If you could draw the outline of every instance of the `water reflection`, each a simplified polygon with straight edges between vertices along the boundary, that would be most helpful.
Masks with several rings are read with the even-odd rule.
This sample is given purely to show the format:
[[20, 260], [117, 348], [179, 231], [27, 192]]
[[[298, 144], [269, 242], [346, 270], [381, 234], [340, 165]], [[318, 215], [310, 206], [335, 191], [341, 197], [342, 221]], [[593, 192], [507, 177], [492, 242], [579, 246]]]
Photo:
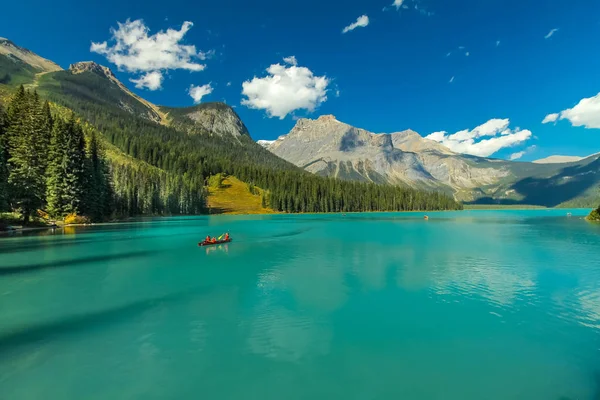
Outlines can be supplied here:
[[[115, 228], [95, 227], [84, 234], [59, 238], [21, 238], [3, 247], [2, 261], [12, 268], [33, 267], [29, 272], [0, 275], [0, 382], [10, 397], [80, 398], [91, 387], [99, 398], [191, 398], [202, 392], [208, 398], [317, 398], [325, 392], [332, 398], [397, 398], [526, 399], [594, 398], [600, 348], [600, 238], [584, 224], [573, 219], [496, 218], [483, 221], [472, 215], [456, 220], [431, 213], [428, 224], [417, 213], [406, 219], [396, 215], [383, 218], [357, 216], [238, 218], [180, 221]], [[235, 242], [198, 249], [197, 240], [209, 224], [235, 227]], [[58, 382], [55, 370], [66, 371]], [[27, 391], [29, 382], [36, 381], [36, 387]]]
[[204, 246], [205, 254], [208, 255], [212, 253], [228, 253], [229, 249], [228, 244], [224, 244], [220, 245]]

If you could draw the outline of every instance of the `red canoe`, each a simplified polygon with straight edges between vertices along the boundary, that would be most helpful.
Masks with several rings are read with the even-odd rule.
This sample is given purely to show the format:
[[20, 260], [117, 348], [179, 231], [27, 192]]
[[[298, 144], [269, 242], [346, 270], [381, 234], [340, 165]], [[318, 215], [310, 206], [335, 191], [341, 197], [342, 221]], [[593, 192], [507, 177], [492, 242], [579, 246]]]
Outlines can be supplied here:
[[205, 246], [216, 245], [220, 244], [227, 243], [231, 242], [233, 240], [230, 238], [226, 240], [225, 239], [216, 241], [217, 242], [205, 242], [207, 241], [200, 242], [199, 241], [198, 246]]

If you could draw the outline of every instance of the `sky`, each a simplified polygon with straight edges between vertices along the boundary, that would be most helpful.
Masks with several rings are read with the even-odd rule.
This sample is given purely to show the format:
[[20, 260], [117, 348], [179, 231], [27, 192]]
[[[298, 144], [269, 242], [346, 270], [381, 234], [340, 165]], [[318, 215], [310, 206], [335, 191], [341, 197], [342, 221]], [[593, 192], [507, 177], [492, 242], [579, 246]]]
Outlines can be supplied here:
[[584, 156], [600, 151], [600, 0], [353, 0], [341, 1], [305, 0], [301, 2], [229, 0], [114, 1], [49, 3], [33, 0], [3, 4], [0, 20], [0, 35], [67, 68], [73, 62], [91, 60], [110, 67], [119, 79], [138, 94], [158, 105], [189, 106], [202, 102], [222, 101], [234, 107], [255, 139], [273, 139], [290, 131], [298, 118], [313, 118], [331, 113], [339, 120], [379, 134], [412, 129], [461, 153], [527, 161], [558, 154]]

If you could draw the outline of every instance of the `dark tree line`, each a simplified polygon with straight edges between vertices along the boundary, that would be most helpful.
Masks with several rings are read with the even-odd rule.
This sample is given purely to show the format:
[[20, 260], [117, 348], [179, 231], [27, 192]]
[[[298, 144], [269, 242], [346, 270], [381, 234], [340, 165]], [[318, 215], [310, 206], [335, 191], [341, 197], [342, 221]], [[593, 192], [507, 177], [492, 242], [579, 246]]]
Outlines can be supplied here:
[[85, 215], [94, 220], [100, 220], [110, 215], [112, 204], [112, 192], [106, 163], [100, 154], [97, 138], [94, 134], [86, 141], [81, 126], [72, 114], [68, 120], [52, 116], [48, 102], [42, 102], [36, 92], [29, 92], [20, 87], [9, 104], [6, 111], [0, 110], [0, 206], [2, 210], [20, 210], [26, 223], [39, 210], [45, 210], [52, 218], [62, 218], [69, 214]]
[[[103, 87], [100, 81], [92, 80], [85, 82], [81, 73], [75, 77], [65, 76], [61, 83], [60, 92], [49, 90], [48, 95], [52, 100], [78, 112], [104, 135], [107, 140], [125, 153], [163, 171], [170, 177], [180, 177], [183, 187], [191, 187], [192, 196], [208, 178], [216, 174], [232, 175], [249, 184], [258, 186], [266, 191], [263, 203], [278, 211], [291, 212], [389, 211], [450, 209], [462, 207], [449, 196], [440, 193], [419, 191], [412, 188], [345, 181], [312, 175], [275, 156], [245, 136], [238, 138], [198, 133], [193, 134], [150, 121], [141, 114], [136, 116], [112, 102], [92, 100], [89, 95], [83, 95], [82, 86], [87, 84], [86, 90], [93, 89], [93, 93], [102, 93]], [[173, 201], [167, 201], [157, 188], [150, 187], [142, 193], [134, 184], [127, 192], [130, 199], [138, 199], [135, 207], [129, 207], [133, 211], [141, 209], [150, 210], [160, 197], [162, 206], [168, 212], [176, 208]], [[185, 194], [179, 201], [184, 209], [189, 204], [200, 204], [195, 198], [188, 201]], [[147, 185], [155, 185], [156, 179], [149, 179]], [[115, 180], [115, 191], [123, 190]], [[196, 212], [196, 206], [187, 211]]]

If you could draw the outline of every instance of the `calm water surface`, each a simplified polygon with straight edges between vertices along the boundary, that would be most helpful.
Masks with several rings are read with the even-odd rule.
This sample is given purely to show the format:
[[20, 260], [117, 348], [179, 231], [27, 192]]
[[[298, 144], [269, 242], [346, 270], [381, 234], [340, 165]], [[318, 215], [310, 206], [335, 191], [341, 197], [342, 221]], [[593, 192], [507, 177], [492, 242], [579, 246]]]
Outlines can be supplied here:
[[[475, 211], [431, 213], [429, 222], [420, 214], [357, 214], [353, 215], [172, 218], [74, 229], [0, 239], [0, 399], [530, 399], [600, 399], [600, 227], [581, 220], [586, 210], [573, 210], [570, 219], [566, 210], [538, 211]], [[230, 230], [235, 241], [227, 246], [203, 249], [196, 246], [198, 239]]]

